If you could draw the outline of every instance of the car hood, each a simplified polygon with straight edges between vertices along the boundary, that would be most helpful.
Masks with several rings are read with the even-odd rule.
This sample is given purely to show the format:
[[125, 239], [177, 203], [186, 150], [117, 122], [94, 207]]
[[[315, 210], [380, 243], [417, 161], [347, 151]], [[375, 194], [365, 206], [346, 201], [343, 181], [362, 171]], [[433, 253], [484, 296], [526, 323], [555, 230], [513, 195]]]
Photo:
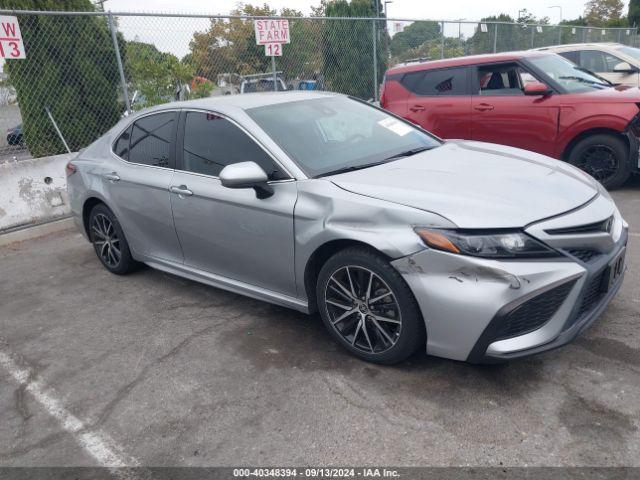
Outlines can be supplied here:
[[586, 203], [598, 194], [598, 182], [572, 166], [539, 154], [500, 145], [468, 141], [448, 141], [440, 147], [409, 157], [370, 168], [326, 177], [336, 185], [351, 192], [432, 212], [445, 217], [461, 228], [516, 228], [572, 210]]
[[581, 98], [590, 100], [588, 102], [603, 103], [635, 103], [640, 102], [640, 88], [627, 85], [617, 85], [617, 86], [600, 90], [594, 90], [580, 93]]

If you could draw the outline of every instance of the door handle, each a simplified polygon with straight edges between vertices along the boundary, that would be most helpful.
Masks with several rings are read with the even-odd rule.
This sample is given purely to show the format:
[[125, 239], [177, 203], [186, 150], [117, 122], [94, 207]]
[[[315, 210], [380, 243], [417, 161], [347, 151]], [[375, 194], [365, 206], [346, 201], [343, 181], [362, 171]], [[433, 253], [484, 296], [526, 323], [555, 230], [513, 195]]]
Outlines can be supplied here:
[[494, 110], [494, 106], [489, 104], [483, 103], [474, 107], [475, 110], [480, 111], [489, 111]]
[[414, 105], [410, 107], [409, 106], [409, 110], [413, 112], [417, 112], [424, 111], [426, 108], [422, 105]]
[[172, 193], [179, 195], [181, 197], [190, 196], [194, 195], [192, 191], [188, 189], [186, 185], [181, 185], [179, 186], [171, 186], [169, 190]]
[[111, 182], [116, 182], [120, 180], [120, 178], [117, 174], [116, 172], [112, 172], [112, 173], [103, 175], [105, 176], [103, 177]]

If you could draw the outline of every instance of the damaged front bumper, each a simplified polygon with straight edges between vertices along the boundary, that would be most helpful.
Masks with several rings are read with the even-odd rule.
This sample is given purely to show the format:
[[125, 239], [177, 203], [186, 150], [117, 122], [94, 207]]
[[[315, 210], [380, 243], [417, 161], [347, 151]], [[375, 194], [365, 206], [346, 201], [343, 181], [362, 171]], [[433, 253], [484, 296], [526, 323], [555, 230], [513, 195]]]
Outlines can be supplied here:
[[612, 250], [587, 263], [567, 257], [550, 260], [497, 261], [460, 255], [429, 249], [396, 260], [391, 263], [401, 274], [412, 290], [423, 314], [427, 332], [427, 353], [438, 356], [477, 363], [502, 361], [545, 351], [565, 344], [573, 339], [599, 316], [620, 287], [624, 272], [604, 288], [604, 282], [609, 280], [611, 263], [622, 255], [627, 241], [627, 234], [625, 229]]

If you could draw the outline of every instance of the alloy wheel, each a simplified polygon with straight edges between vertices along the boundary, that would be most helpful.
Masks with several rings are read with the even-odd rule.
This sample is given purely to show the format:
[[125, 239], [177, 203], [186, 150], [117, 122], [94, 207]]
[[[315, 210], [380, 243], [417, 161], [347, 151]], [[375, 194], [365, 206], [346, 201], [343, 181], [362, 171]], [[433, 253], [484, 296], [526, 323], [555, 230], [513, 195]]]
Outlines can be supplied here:
[[117, 267], [120, 262], [122, 256], [121, 252], [120, 241], [112, 221], [105, 215], [101, 213], [94, 216], [91, 227], [93, 242], [96, 251], [101, 259], [108, 267], [113, 268]]
[[332, 327], [353, 347], [366, 353], [377, 354], [387, 351], [395, 345], [400, 335], [402, 327], [402, 318], [400, 308], [394, 292], [382, 278], [370, 270], [360, 266], [351, 265], [339, 268], [330, 277], [325, 288], [324, 300]]
[[601, 182], [615, 175], [618, 169], [618, 160], [614, 150], [608, 145], [599, 144], [588, 147], [582, 154], [576, 166], [589, 174]]

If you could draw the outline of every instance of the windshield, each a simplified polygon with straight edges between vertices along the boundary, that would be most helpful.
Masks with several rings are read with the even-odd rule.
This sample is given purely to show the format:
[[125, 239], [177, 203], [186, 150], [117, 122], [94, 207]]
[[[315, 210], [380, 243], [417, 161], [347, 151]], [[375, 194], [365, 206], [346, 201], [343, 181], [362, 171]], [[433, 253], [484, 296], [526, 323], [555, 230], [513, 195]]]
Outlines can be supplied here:
[[637, 60], [640, 60], [640, 49], [632, 47], [624, 46], [617, 49], [619, 50], [619, 51]]
[[554, 80], [558, 84], [569, 93], [578, 93], [608, 88], [612, 87], [605, 80], [575, 65], [568, 60], [556, 54], [533, 57], [529, 57], [528, 61]]
[[248, 109], [247, 113], [299, 166], [309, 177], [316, 177], [350, 169], [362, 168], [383, 162], [392, 161], [402, 155], [409, 155], [441, 145], [438, 140], [419, 129], [384, 112], [366, 104], [344, 97], [326, 97], [278, 104]]

